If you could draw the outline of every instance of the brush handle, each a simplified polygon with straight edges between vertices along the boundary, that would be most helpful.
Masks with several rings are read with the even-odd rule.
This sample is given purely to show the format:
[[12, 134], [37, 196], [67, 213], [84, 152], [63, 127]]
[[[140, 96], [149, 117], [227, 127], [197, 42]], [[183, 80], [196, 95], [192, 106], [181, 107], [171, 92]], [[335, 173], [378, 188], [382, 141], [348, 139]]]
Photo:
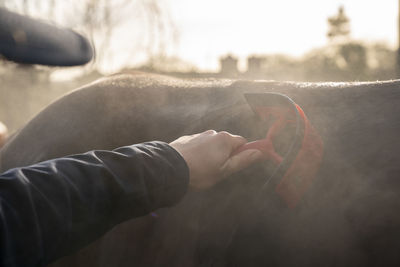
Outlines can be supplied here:
[[[264, 155], [263, 160], [271, 160], [276, 166], [282, 163], [283, 159], [276, 151], [272, 140], [278, 135], [288, 122], [292, 122], [286, 119], [286, 109], [284, 112], [279, 109], [277, 110], [272, 108], [268, 108], [268, 111], [264, 111], [263, 113], [272, 115], [276, 118], [274, 122], [269, 129], [264, 139], [259, 140], [247, 143], [238, 148], [233, 154], [233, 156], [245, 150], [252, 149], [256, 149], [261, 151]], [[269, 117], [266, 114], [265, 117]]]

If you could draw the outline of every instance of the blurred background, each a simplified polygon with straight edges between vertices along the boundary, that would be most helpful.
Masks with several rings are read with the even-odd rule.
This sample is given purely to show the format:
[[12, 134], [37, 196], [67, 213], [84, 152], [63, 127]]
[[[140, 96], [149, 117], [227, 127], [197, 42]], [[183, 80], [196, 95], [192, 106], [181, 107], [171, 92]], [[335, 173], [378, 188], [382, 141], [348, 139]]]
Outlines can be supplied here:
[[139, 70], [164, 74], [184, 78], [215, 78], [256, 79], [317, 82], [334, 81], [369, 81], [395, 79], [400, 76], [397, 57], [399, 34], [399, 0], [323, 0], [271, 0], [267, 1], [251, 0], [79, 0], [0, 0], [0, 7], [49, 22], [59, 26], [72, 28], [89, 39], [95, 50], [95, 58], [88, 64], [81, 67], [49, 67], [11, 63], [0, 57], [0, 118], [13, 133], [53, 100], [70, 91], [105, 75], [128, 70]]

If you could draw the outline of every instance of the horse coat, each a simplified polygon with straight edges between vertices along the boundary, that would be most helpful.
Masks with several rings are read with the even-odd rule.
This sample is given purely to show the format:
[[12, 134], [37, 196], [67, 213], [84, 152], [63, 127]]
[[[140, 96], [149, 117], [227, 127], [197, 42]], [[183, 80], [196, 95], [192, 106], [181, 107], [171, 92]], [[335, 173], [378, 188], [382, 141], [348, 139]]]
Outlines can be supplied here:
[[186, 80], [142, 73], [129, 74], [125, 73], [101, 79], [63, 97], [47, 107], [12, 137], [0, 152], [0, 171], [53, 158], [95, 149], [112, 149], [120, 146], [152, 140], [171, 141], [182, 135], [200, 132], [208, 129], [223, 130], [242, 135], [251, 140], [257, 139], [264, 130], [242, 97], [244, 92], [275, 92], [286, 94], [302, 107], [311, 122], [323, 139], [325, 150], [321, 167], [311, 187], [294, 210], [287, 209], [273, 193], [253, 200], [268, 173], [257, 165], [237, 174], [206, 192], [189, 192], [176, 207], [157, 211], [157, 216], [146, 216], [120, 224], [94, 243], [74, 254], [60, 260], [52, 266], [396, 266], [400, 263], [400, 196], [400, 153], [400, 142], [398, 138], [400, 127], [400, 81], [361, 83], [305, 83], [262, 81], [218, 80]]

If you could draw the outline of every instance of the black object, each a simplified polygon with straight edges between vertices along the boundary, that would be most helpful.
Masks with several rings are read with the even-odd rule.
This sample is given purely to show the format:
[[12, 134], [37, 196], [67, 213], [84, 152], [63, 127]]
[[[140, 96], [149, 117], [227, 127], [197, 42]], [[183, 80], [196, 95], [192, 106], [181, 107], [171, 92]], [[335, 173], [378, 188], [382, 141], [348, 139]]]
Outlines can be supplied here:
[[30, 64], [37, 64], [55, 66], [69, 66], [82, 65], [87, 63], [93, 58], [93, 51], [91, 46], [87, 39], [75, 32], [66, 28], [62, 28], [11, 12], [0, 7], [0, 54], [9, 60], [21, 63]]
[[150, 142], [119, 148], [112, 151], [98, 150], [42, 162], [34, 165], [12, 169], [0, 175], [0, 267], [31, 266], [46, 266], [56, 259], [76, 251], [97, 239], [107, 231], [123, 221], [150, 213], [156, 209], [174, 205], [183, 197], [187, 190], [189, 181], [189, 169], [180, 154], [167, 144], [162, 142]]

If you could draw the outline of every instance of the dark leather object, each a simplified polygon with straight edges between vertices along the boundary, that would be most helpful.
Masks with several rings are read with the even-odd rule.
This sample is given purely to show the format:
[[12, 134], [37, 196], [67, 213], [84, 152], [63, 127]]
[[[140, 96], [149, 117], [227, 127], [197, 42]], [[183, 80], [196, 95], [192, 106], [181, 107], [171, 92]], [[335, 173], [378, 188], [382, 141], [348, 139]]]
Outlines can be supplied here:
[[91, 46], [87, 39], [79, 34], [67, 28], [61, 28], [47, 23], [14, 13], [0, 7], [0, 52], [6, 59], [20, 63], [31, 64], [37, 64], [53, 66], [69, 66], [82, 65], [87, 63], [93, 58], [93, 51]]

